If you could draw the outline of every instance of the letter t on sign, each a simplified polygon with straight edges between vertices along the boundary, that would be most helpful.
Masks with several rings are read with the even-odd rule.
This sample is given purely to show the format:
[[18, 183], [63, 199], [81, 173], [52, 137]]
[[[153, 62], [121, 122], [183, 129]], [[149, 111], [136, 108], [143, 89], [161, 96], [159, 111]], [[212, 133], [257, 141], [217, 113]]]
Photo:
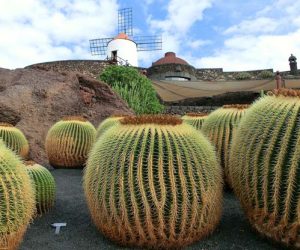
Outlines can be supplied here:
[[64, 223], [55, 223], [50, 225], [55, 228], [55, 234], [59, 234], [61, 226], [62, 227], [64, 227], [68, 224]]

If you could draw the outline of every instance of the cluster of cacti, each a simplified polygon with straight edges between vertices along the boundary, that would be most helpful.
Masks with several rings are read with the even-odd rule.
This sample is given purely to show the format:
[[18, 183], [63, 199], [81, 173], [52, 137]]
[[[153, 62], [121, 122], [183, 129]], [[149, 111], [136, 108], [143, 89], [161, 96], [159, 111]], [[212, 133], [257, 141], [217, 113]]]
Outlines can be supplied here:
[[279, 242], [284, 243], [293, 247], [300, 248], [300, 91], [288, 90], [274, 91], [272, 95], [266, 96], [257, 101], [247, 112], [240, 124], [233, 141], [230, 160], [230, 173], [234, 190], [240, 201], [251, 224], [261, 233]]
[[34, 191], [29, 177], [22, 163], [18, 158], [15, 153], [6, 147], [0, 139], [0, 249], [12, 250], [17, 248], [21, 241], [29, 223], [31, 220], [35, 212], [34, 199]]
[[96, 130], [92, 124], [85, 119], [81, 117], [72, 116], [70, 117], [66, 117], [61, 120], [52, 126], [47, 135], [46, 140], [46, 152], [48, 156], [49, 162], [53, 167], [58, 168], [82, 168], [86, 161], [89, 152], [95, 140]]
[[30, 177], [31, 177], [32, 182], [35, 189], [35, 198], [37, 211], [40, 215], [41, 214], [48, 212], [54, 204], [55, 200], [55, 181], [49, 170], [33, 161], [27, 161], [23, 163], [25, 163], [27, 172], [28, 172]]
[[97, 139], [102, 135], [110, 128], [113, 126], [118, 124], [120, 119], [121, 119], [126, 116], [123, 115], [115, 115], [107, 118], [102, 122], [101, 122], [97, 129], [96, 134], [96, 139]]
[[206, 119], [202, 127], [202, 131], [211, 141], [215, 147], [217, 152], [218, 157], [220, 161], [221, 165], [224, 169], [226, 181], [231, 187], [231, 183], [230, 176], [228, 175], [229, 151], [233, 135], [241, 119], [249, 105], [237, 104], [232, 105], [224, 105], [223, 107], [216, 110], [209, 115]]
[[121, 120], [119, 125], [115, 126], [105, 133], [96, 143], [90, 153], [84, 176], [84, 190], [93, 221], [105, 236], [123, 245], [158, 248], [179, 248], [198, 240], [211, 233], [219, 222], [222, 208], [222, 181], [221, 168], [218, 163], [213, 147], [203, 135], [189, 125], [183, 123], [180, 118], [165, 116], [142, 116], [138, 117], [126, 117]]
[[8, 148], [12, 150], [18, 155], [24, 158], [27, 158], [29, 153], [29, 145], [27, 140], [23, 133], [17, 128], [12, 125], [8, 123], [2, 123], [1, 121], [0, 126], [0, 139], [2, 139]]
[[201, 129], [205, 119], [207, 118], [208, 114], [209, 113], [188, 113], [182, 117], [183, 122], [188, 124], [192, 126], [198, 130], [202, 130]]

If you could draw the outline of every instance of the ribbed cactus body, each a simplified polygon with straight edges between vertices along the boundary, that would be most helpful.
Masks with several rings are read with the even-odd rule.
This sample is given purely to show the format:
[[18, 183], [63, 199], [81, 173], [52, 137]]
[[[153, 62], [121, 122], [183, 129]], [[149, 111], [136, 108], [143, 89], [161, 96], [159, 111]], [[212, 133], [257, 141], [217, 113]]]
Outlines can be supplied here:
[[97, 141], [90, 154], [84, 176], [84, 188], [89, 208], [94, 222], [104, 235], [122, 245], [159, 248], [178, 248], [191, 243], [204, 237], [213, 231], [219, 221], [222, 207], [222, 186], [221, 169], [218, 163], [212, 146], [207, 139], [190, 126], [182, 123], [181, 119], [175, 118], [153, 117], [123, 118], [121, 124], [112, 128], [103, 135], [102, 140]]
[[29, 177], [22, 163], [14, 153], [3, 144], [0, 139], [0, 249], [12, 250], [17, 248], [21, 241], [29, 223], [33, 216], [35, 211], [34, 202], [34, 191]]
[[99, 125], [97, 129], [96, 135], [96, 139], [97, 139], [102, 135], [110, 128], [115, 125], [119, 124], [119, 120], [123, 118], [123, 116], [113, 116], [106, 119], [102, 122]]
[[29, 145], [27, 140], [23, 133], [17, 128], [10, 124], [4, 123], [0, 123], [0, 139], [2, 139], [7, 147], [12, 150], [18, 155], [24, 158], [27, 158], [29, 153]]
[[198, 130], [201, 130], [203, 124], [205, 120], [208, 116], [208, 114], [206, 113], [188, 113], [182, 117], [183, 122], [192, 126]]
[[55, 181], [51, 173], [44, 167], [36, 163], [31, 161], [26, 161], [28, 162], [25, 162], [27, 172], [28, 172], [30, 177], [31, 177], [32, 182], [35, 189], [35, 198], [37, 211], [40, 215], [41, 214], [48, 212], [54, 204], [55, 200]]
[[49, 131], [46, 138], [46, 151], [48, 156], [49, 162], [53, 167], [60, 168], [82, 168], [85, 163], [88, 154], [95, 140], [96, 130], [92, 124], [86, 120], [82, 118], [78, 117], [67, 117], [53, 125]]
[[206, 119], [202, 127], [202, 131], [210, 140], [215, 147], [217, 152], [218, 157], [223, 168], [225, 173], [226, 182], [231, 186], [231, 182], [230, 177], [228, 173], [229, 157], [229, 152], [232, 139], [234, 133], [241, 119], [245, 113], [246, 109], [249, 105], [241, 105], [238, 104], [234, 105], [224, 105], [223, 107], [216, 110], [209, 115]]
[[287, 244], [291, 246], [300, 248], [300, 97], [282, 96], [283, 95], [295, 95], [300, 92], [281, 90], [278, 96], [266, 96], [255, 103], [247, 112], [242, 120], [233, 140], [230, 162], [230, 173], [234, 190], [240, 201], [251, 224], [261, 233], [277, 241]]

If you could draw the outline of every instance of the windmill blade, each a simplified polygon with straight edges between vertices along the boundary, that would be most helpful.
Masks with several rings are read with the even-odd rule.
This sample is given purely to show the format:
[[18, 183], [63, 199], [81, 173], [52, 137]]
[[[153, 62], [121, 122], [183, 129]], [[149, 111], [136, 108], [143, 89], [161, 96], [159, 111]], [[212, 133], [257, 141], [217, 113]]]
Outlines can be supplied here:
[[137, 50], [140, 51], [146, 51], [161, 50], [162, 48], [162, 37], [158, 35], [154, 35], [150, 36], [137, 36], [133, 37], [134, 42], [137, 44]]
[[114, 38], [102, 38], [98, 39], [95, 39], [89, 40], [90, 44], [90, 50], [92, 55], [106, 55], [107, 47], [108, 43]]
[[120, 9], [118, 12], [118, 34], [123, 33], [128, 34], [126, 35], [131, 36], [133, 35], [132, 20], [132, 8], [123, 8], [125, 9]]

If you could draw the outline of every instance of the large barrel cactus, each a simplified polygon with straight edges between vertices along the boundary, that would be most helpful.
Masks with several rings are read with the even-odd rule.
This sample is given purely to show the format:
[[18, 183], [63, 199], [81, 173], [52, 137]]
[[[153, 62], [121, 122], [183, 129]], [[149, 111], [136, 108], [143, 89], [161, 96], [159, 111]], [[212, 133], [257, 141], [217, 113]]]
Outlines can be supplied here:
[[55, 200], [55, 181], [51, 173], [44, 167], [40, 165], [33, 161], [26, 161], [25, 163], [27, 172], [28, 172], [30, 177], [31, 177], [32, 182], [35, 189], [35, 198], [37, 211], [40, 215], [41, 214], [48, 212], [54, 204]]
[[206, 119], [202, 127], [202, 132], [209, 138], [216, 149], [218, 157], [223, 168], [225, 173], [226, 182], [231, 186], [231, 182], [230, 177], [228, 173], [229, 155], [229, 151], [233, 135], [240, 121], [249, 105], [237, 104], [230, 105], [225, 105], [211, 113]]
[[84, 176], [84, 189], [90, 211], [94, 222], [104, 235], [122, 245], [158, 248], [178, 248], [198, 240], [210, 234], [219, 222], [222, 206], [222, 184], [221, 169], [217, 161], [213, 147], [206, 138], [189, 125], [183, 124], [181, 119], [167, 116], [143, 116], [139, 117], [127, 117], [122, 119], [119, 125], [112, 128], [103, 135], [102, 140], [98, 140], [90, 154]]
[[96, 139], [97, 139], [102, 135], [110, 128], [115, 125], [119, 124], [119, 120], [125, 117], [126, 116], [119, 115], [115, 115], [107, 118], [102, 122], [99, 125], [96, 132]]
[[8, 123], [0, 123], [0, 139], [2, 139], [6, 145], [6, 146], [12, 150], [18, 155], [24, 158], [27, 158], [29, 153], [29, 145], [27, 140], [23, 133], [17, 128], [12, 125]]
[[264, 97], [257, 101], [247, 112], [242, 120], [233, 140], [229, 168], [234, 190], [240, 201], [251, 224], [261, 233], [279, 242], [284, 243], [293, 247], [300, 248], [300, 91], [286, 90], [275, 91], [269, 96]]
[[182, 121], [183, 119], [184, 123], [186, 123], [190, 125], [191, 125], [198, 130], [201, 130], [203, 124], [205, 119], [209, 116], [208, 115], [207, 113], [188, 113], [182, 117]]
[[31, 220], [35, 212], [34, 199], [34, 191], [29, 177], [22, 163], [18, 158], [15, 153], [8, 149], [0, 139], [0, 249], [12, 250], [17, 248], [21, 241], [29, 223]]
[[81, 117], [72, 116], [70, 117], [66, 117], [52, 126], [47, 135], [46, 140], [46, 151], [48, 156], [49, 162], [53, 167], [58, 168], [82, 168], [86, 161], [89, 152], [95, 140], [96, 130], [92, 124], [85, 119]]

